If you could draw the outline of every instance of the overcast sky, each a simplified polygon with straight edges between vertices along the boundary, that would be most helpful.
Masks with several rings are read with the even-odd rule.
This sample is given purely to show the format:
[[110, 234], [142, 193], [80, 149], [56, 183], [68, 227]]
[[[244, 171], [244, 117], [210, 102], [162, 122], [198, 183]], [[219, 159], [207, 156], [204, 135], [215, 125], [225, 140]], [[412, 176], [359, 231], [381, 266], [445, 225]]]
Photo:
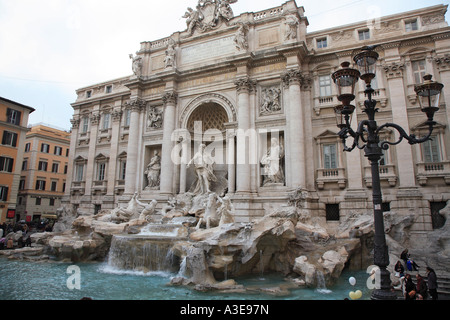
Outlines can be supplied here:
[[[67, 130], [71, 127], [70, 121], [73, 111], [71, 104], [76, 100], [75, 90], [82, 87], [132, 74], [129, 54], [140, 50], [140, 42], [157, 40], [186, 29], [185, 19], [181, 18], [188, 7], [195, 7], [199, 0], [0, 0], [0, 96], [32, 107], [37, 110], [30, 116], [29, 125], [43, 122]], [[376, 0], [296, 0], [297, 4], [304, 7], [310, 24], [308, 28], [309, 32], [440, 4], [448, 5], [450, 0]], [[281, 5], [285, 0], [240, 0], [232, 6], [235, 16], [245, 12], [256, 12]]]

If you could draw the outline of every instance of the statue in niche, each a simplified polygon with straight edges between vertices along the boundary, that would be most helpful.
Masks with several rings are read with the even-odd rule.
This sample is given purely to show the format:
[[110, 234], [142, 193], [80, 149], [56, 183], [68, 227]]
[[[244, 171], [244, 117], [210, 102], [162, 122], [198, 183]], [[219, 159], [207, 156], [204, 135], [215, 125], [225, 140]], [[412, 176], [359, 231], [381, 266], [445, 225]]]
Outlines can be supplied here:
[[166, 56], [164, 61], [165, 65], [165, 68], [175, 68], [175, 54], [176, 56], [175, 44], [173, 40], [171, 40], [168, 45], [168, 47], [165, 52]]
[[155, 151], [153, 156], [150, 162], [147, 166], [145, 173], [147, 177], [148, 181], [148, 185], [145, 189], [155, 190], [159, 188], [160, 184], [161, 161], [161, 158], [158, 151]]
[[280, 88], [273, 87], [273, 88], [262, 89], [262, 104], [260, 110], [261, 114], [268, 114], [280, 111], [281, 109], [280, 97], [281, 93], [281, 89]]
[[297, 27], [299, 23], [297, 16], [290, 14], [285, 17], [286, 30], [285, 31], [285, 40], [296, 40], [297, 38]]
[[155, 107], [150, 107], [149, 109], [147, 123], [147, 127], [150, 128], [154, 129], [158, 129], [162, 128], [163, 121], [162, 118], [162, 111], [160, 111]]
[[238, 50], [241, 50], [246, 51], [248, 48], [248, 44], [247, 37], [248, 27], [244, 24], [240, 24], [240, 26], [234, 38], [234, 41]]
[[141, 77], [142, 73], [142, 65], [143, 65], [142, 61], [142, 57], [137, 54], [135, 57], [133, 54], [130, 54], [129, 56], [132, 61], [132, 69], [134, 74], [139, 78]]
[[264, 177], [263, 182], [263, 186], [267, 186], [269, 184], [284, 184], [285, 178], [283, 171], [282, 164], [282, 160], [284, 157], [284, 150], [277, 138], [271, 138], [271, 145], [266, 155], [263, 156], [261, 160], [261, 164], [263, 168], [263, 173]]
[[205, 153], [206, 145], [202, 144], [199, 147], [198, 151], [190, 161], [187, 166], [188, 169], [194, 163], [197, 180], [192, 192], [194, 195], [211, 193], [210, 186], [212, 182], [216, 182], [218, 180], [214, 174], [214, 161], [211, 156]]

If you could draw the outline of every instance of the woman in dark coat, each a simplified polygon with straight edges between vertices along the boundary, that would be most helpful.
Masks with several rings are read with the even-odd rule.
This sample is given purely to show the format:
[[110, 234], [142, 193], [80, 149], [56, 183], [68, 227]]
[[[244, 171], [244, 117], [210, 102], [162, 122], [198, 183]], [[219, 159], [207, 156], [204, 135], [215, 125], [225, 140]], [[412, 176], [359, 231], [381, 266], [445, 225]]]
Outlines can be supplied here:
[[428, 289], [431, 296], [432, 300], [438, 300], [438, 295], [437, 290], [438, 286], [437, 281], [437, 277], [435, 272], [432, 268], [428, 267], [426, 269], [427, 273], [428, 283]]
[[[415, 299], [415, 286], [413, 282], [410, 274], [406, 274], [405, 277], [405, 300], [413, 300]], [[412, 293], [413, 291], [414, 293]]]
[[422, 276], [419, 274], [416, 275], [417, 280], [416, 291], [416, 295], [419, 294], [425, 300], [427, 299], [428, 295], [428, 288], [426, 283]]

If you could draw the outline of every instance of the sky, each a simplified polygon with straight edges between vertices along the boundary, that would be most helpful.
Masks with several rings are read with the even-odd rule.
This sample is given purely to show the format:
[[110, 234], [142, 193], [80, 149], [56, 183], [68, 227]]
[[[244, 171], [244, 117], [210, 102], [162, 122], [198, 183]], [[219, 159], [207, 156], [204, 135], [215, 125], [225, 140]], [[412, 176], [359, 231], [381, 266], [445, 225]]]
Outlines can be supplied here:
[[[45, 123], [64, 130], [70, 130], [73, 111], [71, 105], [76, 99], [75, 91], [79, 88], [122, 77], [132, 74], [130, 54], [140, 50], [140, 43], [144, 41], [153, 41], [170, 36], [174, 32], [186, 30], [186, 22], [182, 17], [189, 6], [195, 8], [199, 0], [17, 0], [0, 0], [0, 96], [37, 109], [30, 115], [29, 124]], [[307, 0], [296, 0], [297, 6], [303, 6], [309, 22], [308, 32], [315, 31], [440, 4], [448, 5], [450, 0]], [[235, 16], [248, 12], [256, 12], [282, 5], [286, 0], [240, 0], [231, 6]], [[445, 20], [450, 21], [448, 12]]]

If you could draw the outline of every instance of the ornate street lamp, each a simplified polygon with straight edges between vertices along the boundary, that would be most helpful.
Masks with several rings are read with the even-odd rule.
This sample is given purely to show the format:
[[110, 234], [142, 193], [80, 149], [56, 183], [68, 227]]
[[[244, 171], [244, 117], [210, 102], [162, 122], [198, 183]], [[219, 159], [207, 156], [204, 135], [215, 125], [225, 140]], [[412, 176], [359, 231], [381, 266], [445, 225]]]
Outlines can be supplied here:
[[[387, 268], [389, 264], [389, 257], [385, 234], [382, 206], [382, 197], [379, 170], [379, 162], [383, 154], [381, 150], [388, 150], [390, 145], [396, 145], [405, 139], [412, 145], [422, 143], [430, 140], [435, 123], [433, 119], [435, 114], [439, 109], [440, 94], [444, 86], [431, 80], [432, 76], [427, 74], [424, 78], [424, 83], [415, 87], [422, 111], [426, 114], [428, 119], [426, 123], [429, 128], [429, 134], [422, 138], [418, 138], [414, 135], [408, 135], [405, 130], [396, 124], [387, 123], [379, 127], [375, 120], [375, 114], [379, 111], [376, 107], [377, 101], [372, 99], [373, 90], [370, 83], [376, 76], [376, 65], [379, 55], [375, 52], [373, 47], [364, 47], [361, 52], [354, 57], [354, 61], [359, 70], [351, 69], [348, 62], [341, 65], [342, 69], [335, 72], [332, 77], [337, 87], [339, 96], [338, 98], [342, 105], [335, 107], [337, 124], [340, 129], [339, 135], [344, 145], [344, 151], [351, 152], [356, 148], [363, 150], [371, 165], [375, 232], [374, 247], [374, 264], [380, 268], [380, 286], [372, 292], [372, 300], [394, 300], [397, 296], [391, 290], [390, 274]], [[364, 102], [365, 109], [368, 119], [360, 122], [356, 131], [351, 128], [351, 118], [355, 108], [350, 104], [355, 98], [355, 85], [360, 77], [366, 84], [365, 94], [369, 98]], [[399, 138], [396, 142], [380, 141], [380, 132], [387, 127], [396, 129], [399, 133]], [[353, 143], [351, 147], [347, 146], [346, 142], [349, 137], [353, 137]]]

